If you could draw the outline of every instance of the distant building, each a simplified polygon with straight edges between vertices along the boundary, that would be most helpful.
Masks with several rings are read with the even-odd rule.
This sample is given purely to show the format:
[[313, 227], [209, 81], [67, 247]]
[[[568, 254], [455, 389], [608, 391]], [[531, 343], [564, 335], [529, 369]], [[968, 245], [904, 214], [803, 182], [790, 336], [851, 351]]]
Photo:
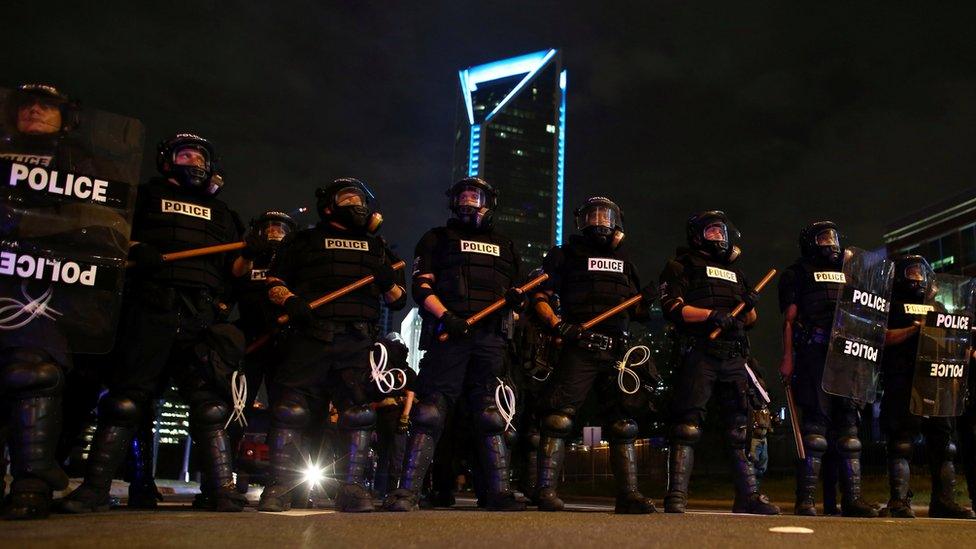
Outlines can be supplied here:
[[562, 242], [567, 72], [562, 69], [560, 51], [550, 49], [466, 68], [459, 72], [460, 89], [455, 140], [454, 181], [471, 175], [484, 178], [499, 190], [500, 202], [494, 218], [499, 231], [513, 239], [529, 270], [541, 265], [543, 255], [551, 246]]
[[910, 253], [924, 256], [931, 264], [936, 271], [969, 276], [976, 276], [976, 187], [933, 204], [889, 224], [884, 235], [885, 245], [889, 255]]

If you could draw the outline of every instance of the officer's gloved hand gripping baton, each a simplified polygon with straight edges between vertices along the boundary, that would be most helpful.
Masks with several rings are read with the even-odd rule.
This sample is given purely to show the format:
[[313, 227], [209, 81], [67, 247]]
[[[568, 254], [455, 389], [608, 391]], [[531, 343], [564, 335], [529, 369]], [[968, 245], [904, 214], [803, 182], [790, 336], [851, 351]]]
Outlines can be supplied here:
[[[503, 298], [494, 302], [465, 320], [465, 322], [469, 327], [471, 326], [505, 306], [506, 300]], [[524, 294], [538, 286], [550, 278], [548, 274], [543, 273], [527, 282], [525, 285], [518, 287], [519, 291]], [[446, 341], [449, 337], [447, 333], [441, 333], [438, 338], [441, 342]]]
[[[161, 255], [162, 261], [167, 262], [233, 251], [244, 249], [246, 245], [243, 241], [191, 249], [177, 252], [166, 253]], [[135, 261], [127, 261], [126, 266], [127, 268], [135, 265]], [[130, 245], [135, 245], [139, 242], [131, 242]]]
[[[314, 300], [309, 303], [309, 308], [313, 310], [372, 283], [374, 280], [374, 275], [368, 275], [348, 285], [320, 297]], [[246, 350], [246, 353], [250, 353], [264, 345], [271, 338], [272, 334], [268, 333], [255, 340]], [[282, 325], [287, 324], [291, 318], [285, 313], [277, 318], [277, 324]], [[390, 266], [395, 271], [405, 268], [406, 263], [402, 260]]]
[[[770, 282], [777, 272], [777, 269], [771, 269], [759, 282], [754, 288], [754, 292], [759, 293]], [[745, 307], [745, 302], [740, 302], [731, 312], [731, 316], [735, 317], [739, 315]], [[710, 333], [709, 337], [710, 341], [716, 339], [721, 333], [721, 328], [717, 328]]]

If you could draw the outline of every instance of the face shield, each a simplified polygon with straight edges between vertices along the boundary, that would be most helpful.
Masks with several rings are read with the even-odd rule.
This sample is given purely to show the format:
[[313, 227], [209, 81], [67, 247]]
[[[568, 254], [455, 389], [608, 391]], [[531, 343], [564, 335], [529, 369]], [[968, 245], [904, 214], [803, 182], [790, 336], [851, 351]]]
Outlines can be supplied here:
[[925, 282], [926, 278], [926, 271], [924, 266], [919, 263], [913, 263], [905, 267], [904, 272], [904, 278], [909, 281], [916, 282]]
[[618, 212], [614, 209], [605, 205], [597, 205], [586, 208], [583, 212], [579, 221], [580, 229], [584, 229], [588, 227], [598, 227], [612, 229], [621, 225]]
[[721, 222], [715, 222], [706, 226], [703, 231], [703, 237], [705, 241], [712, 242], [723, 242], [728, 243], [729, 239], [728, 233], [728, 229], [725, 223]]
[[815, 238], [815, 242], [817, 246], [828, 247], [840, 247], [839, 238], [836, 230], [832, 229], [827, 229], [818, 233]]
[[291, 228], [288, 224], [281, 221], [269, 220], [262, 224], [258, 232], [269, 241], [281, 241], [290, 233]]
[[210, 160], [208, 151], [203, 147], [192, 145], [187, 145], [174, 150], [172, 161], [174, 165], [201, 168], [208, 171], [210, 170]]
[[366, 198], [362, 190], [356, 187], [346, 187], [337, 191], [334, 198], [335, 206], [339, 207], [362, 206], [366, 206]]
[[487, 197], [484, 190], [475, 186], [464, 186], [455, 194], [453, 206], [461, 213], [466, 214], [470, 214], [478, 212], [487, 205]]

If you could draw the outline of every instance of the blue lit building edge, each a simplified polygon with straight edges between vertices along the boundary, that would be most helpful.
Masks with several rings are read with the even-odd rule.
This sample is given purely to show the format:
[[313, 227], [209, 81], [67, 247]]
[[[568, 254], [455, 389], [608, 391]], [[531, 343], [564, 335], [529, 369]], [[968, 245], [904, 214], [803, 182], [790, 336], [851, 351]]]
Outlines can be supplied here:
[[560, 73], [559, 85], [561, 98], [560, 98], [557, 152], [557, 175], [555, 221], [555, 245], [562, 245], [563, 229], [564, 180], [565, 155], [566, 100], [567, 74], [565, 70]]

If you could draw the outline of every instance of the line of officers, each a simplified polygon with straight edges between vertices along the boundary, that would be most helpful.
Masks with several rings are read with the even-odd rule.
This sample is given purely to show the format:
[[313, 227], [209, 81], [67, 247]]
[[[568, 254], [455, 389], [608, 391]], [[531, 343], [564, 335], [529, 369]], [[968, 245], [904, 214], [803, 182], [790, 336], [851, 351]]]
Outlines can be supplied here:
[[[410, 279], [412, 297], [423, 315], [423, 361], [409, 387], [415, 394], [399, 487], [382, 502], [387, 511], [414, 511], [448, 413], [460, 402], [471, 416], [489, 511], [522, 511], [527, 503], [511, 487], [511, 414], [504, 399], [515, 316], [539, 343], [528, 352], [556, 357], [537, 361], [550, 371], [522, 388], [523, 439], [531, 446], [527, 501], [544, 512], [564, 509], [558, 491], [568, 438], [574, 435], [577, 414], [591, 391], [598, 391], [616, 486], [616, 513], [654, 513], [654, 503], [639, 492], [635, 443], [653, 382], [645, 368], [636, 373], [641, 390], [626, 390], [619, 365], [630, 349], [629, 322], [644, 320], [656, 299], [674, 327], [680, 348], [670, 425], [666, 512], [682, 513], [687, 506], [694, 451], [714, 391], [721, 406], [735, 489], [734, 513], [779, 514], [779, 508], [760, 492], [749, 450], [750, 422], [764, 389], [751, 361], [747, 333], [756, 323], [759, 297], [737, 265], [739, 234], [721, 211], [700, 212], [687, 219], [687, 243], [668, 261], [657, 284], [644, 284], [625, 252], [623, 213], [608, 197], [589, 198], [575, 212], [578, 233], [549, 251], [540, 270], [549, 280], [525, 292], [519, 287], [528, 279], [512, 241], [492, 227], [499, 193], [485, 180], [468, 177], [447, 190], [451, 219], [423, 235], [416, 247]], [[139, 187], [125, 293], [117, 341], [102, 378], [109, 391], [98, 401], [98, 421], [83, 483], [56, 504], [61, 512], [80, 513], [108, 510], [112, 480], [160, 391], [173, 380], [190, 408], [190, 429], [204, 473], [197, 508], [240, 512], [246, 503], [233, 484], [233, 445], [227, 428], [233, 409], [231, 374], [244, 360], [250, 372], [266, 376], [273, 419], [268, 438], [273, 473], [258, 506], [265, 511], [284, 511], [300, 479], [302, 438], [309, 427], [323, 420], [330, 402], [338, 409], [342, 446], [336, 507], [340, 512], [371, 512], [375, 507], [364, 480], [377, 413], [369, 404], [385, 397], [371, 363], [381, 302], [394, 311], [406, 306], [407, 284], [399, 260], [377, 233], [383, 217], [370, 206], [375, 197], [361, 181], [341, 178], [316, 193], [317, 226], [300, 230], [286, 213], [268, 211], [246, 231], [236, 215], [218, 196], [219, 166], [213, 144], [197, 135], [182, 132], [158, 145], [158, 175]], [[840, 270], [844, 253], [836, 227], [828, 221], [808, 226], [800, 235], [801, 258], [781, 276], [779, 302], [785, 317], [782, 375], [791, 380], [802, 412], [802, 436], [807, 458], [798, 463], [796, 514], [815, 514], [814, 496], [823, 455], [832, 445], [841, 456], [842, 513], [849, 516], [878, 516], [878, 507], [862, 499], [860, 488], [859, 408], [852, 400], [826, 394], [820, 387], [831, 319], [842, 285], [813, 275], [825, 269]], [[69, 366], [39, 348], [5, 349], [0, 377], [6, 406], [13, 481], [4, 512], [11, 518], [47, 517], [53, 492], [69, 484], [55, 456]], [[884, 357], [888, 386], [883, 405], [888, 436], [892, 494], [887, 509], [892, 516], [911, 516], [908, 462], [919, 431], [926, 436], [933, 486], [930, 516], [973, 518], [973, 512], [954, 503], [952, 422], [908, 414], [908, 396], [917, 335], [915, 318], [894, 316]], [[898, 258], [893, 300], [915, 302], [932, 270], [922, 257]], [[242, 240], [242, 252], [166, 262], [162, 254]], [[284, 313], [291, 321], [269, 344], [243, 359], [245, 346], [271, 331]], [[240, 307], [242, 338], [228, 325], [225, 295], [233, 288]], [[315, 308], [313, 300], [371, 275], [373, 282]], [[592, 326], [586, 321], [636, 295], [636, 305]], [[500, 299], [506, 307], [474, 324], [465, 320]], [[975, 421], [967, 415], [960, 432], [971, 440]]]

